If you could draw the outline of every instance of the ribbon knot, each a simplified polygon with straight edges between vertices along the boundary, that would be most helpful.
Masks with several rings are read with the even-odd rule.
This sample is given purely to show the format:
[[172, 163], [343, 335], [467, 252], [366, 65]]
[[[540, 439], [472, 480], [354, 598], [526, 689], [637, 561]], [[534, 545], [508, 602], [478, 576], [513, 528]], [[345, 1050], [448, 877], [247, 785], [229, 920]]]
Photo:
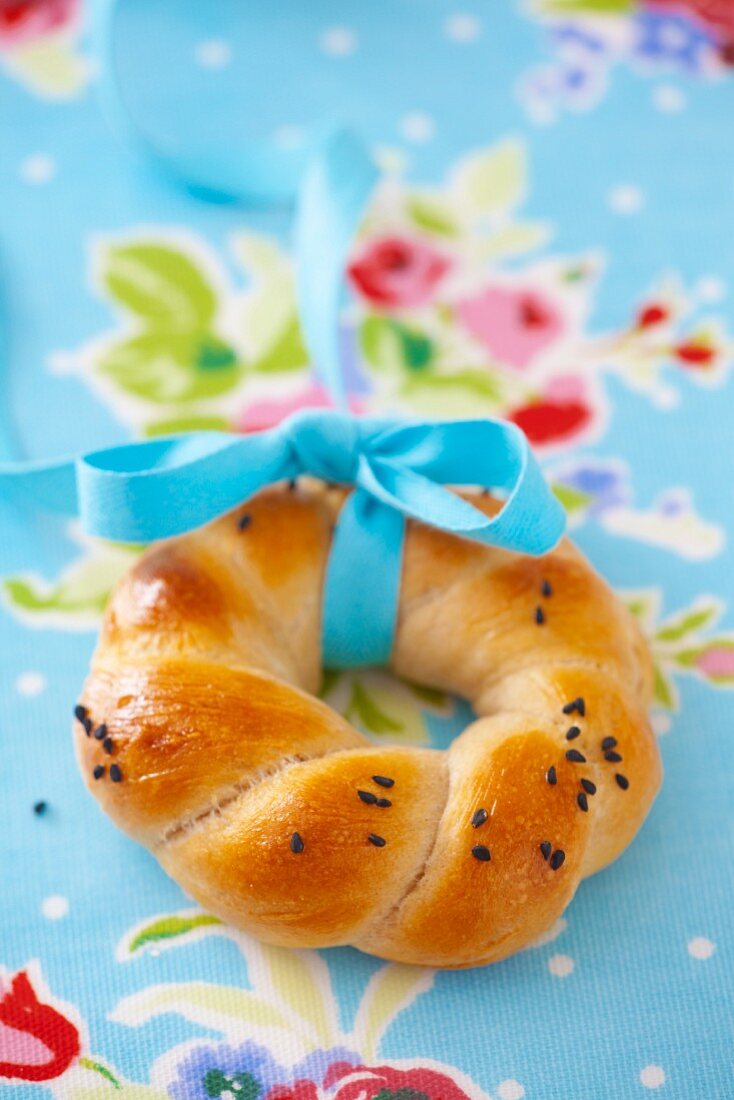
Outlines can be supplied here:
[[327, 411], [313, 410], [304, 410], [295, 414], [287, 423], [286, 435], [298, 466], [306, 472], [327, 482], [354, 484], [357, 480], [361, 457], [368, 439], [356, 418]]

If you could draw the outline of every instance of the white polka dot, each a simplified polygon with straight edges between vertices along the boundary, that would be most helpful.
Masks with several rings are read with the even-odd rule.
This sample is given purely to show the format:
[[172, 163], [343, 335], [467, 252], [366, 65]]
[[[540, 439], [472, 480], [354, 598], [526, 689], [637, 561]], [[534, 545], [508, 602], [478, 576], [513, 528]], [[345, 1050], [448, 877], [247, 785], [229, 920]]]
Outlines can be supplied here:
[[209, 39], [197, 44], [195, 52], [195, 60], [201, 67], [213, 70], [220, 70], [227, 67], [232, 59], [232, 51], [230, 45], [223, 39]]
[[445, 35], [454, 42], [465, 44], [475, 41], [481, 33], [482, 28], [480, 22], [475, 16], [465, 13], [456, 13], [445, 20], [444, 27]]
[[435, 131], [434, 122], [430, 115], [420, 112], [411, 112], [403, 117], [400, 122], [400, 130], [403, 137], [412, 143], [419, 144], [427, 142], [433, 138]]
[[666, 113], [676, 113], [682, 111], [686, 105], [687, 100], [684, 92], [676, 86], [662, 84], [654, 88], [652, 94], [652, 101], [654, 106], [658, 111]]
[[41, 673], [34, 671], [28, 671], [21, 674], [16, 681], [16, 689], [22, 695], [29, 697], [37, 696], [43, 692], [47, 686], [45, 677]]
[[643, 1086], [649, 1089], [656, 1089], [665, 1083], [666, 1075], [662, 1067], [655, 1065], [648, 1065], [641, 1070], [640, 1075], [640, 1080]]
[[575, 966], [575, 962], [570, 956], [562, 954], [555, 954], [548, 961], [548, 968], [551, 974], [556, 977], [563, 978], [569, 976], [573, 971]]
[[56, 174], [56, 162], [51, 156], [41, 153], [36, 153], [25, 158], [21, 163], [19, 171], [22, 179], [27, 183], [37, 185], [49, 182]]
[[326, 29], [320, 37], [319, 44], [322, 51], [332, 57], [347, 57], [354, 53], [357, 47], [357, 36], [350, 28], [342, 26], [335, 26]]
[[708, 304], [713, 304], [721, 301], [726, 297], [727, 291], [726, 283], [719, 277], [709, 275], [701, 278], [696, 285], [694, 289], [700, 300]]
[[681, 400], [681, 395], [674, 387], [659, 385], [651, 394], [651, 399], [656, 408], [665, 411], [669, 411], [678, 407]]
[[711, 941], [704, 937], [694, 937], [688, 944], [688, 953], [694, 958], [698, 960], [707, 960], [713, 955], [716, 949], [716, 945]]
[[273, 139], [276, 145], [283, 149], [294, 149], [302, 146], [305, 141], [305, 134], [302, 128], [292, 125], [282, 125], [273, 133]]
[[50, 920], [57, 920], [66, 916], [69, 910], [69, 905], [68, 901], [65, 897], [58, 895], [53, 895], [44, 899], [41, 905], [41, 911], [43, 916]]
[[525, 1089], [519, 1082], [513, 1079], [507, 1079], [499, 1084], [497, 1091], [499, 1100], [521, 1100], [525, 1095]]
[[636, 214], [642, 208], [644, 201], [643, 193], [639, 187], [629, 184], [623, 184], [612, 188], [608, 194], [608, 204], [614, 212], [624, 215]]
[[663, 736], [669, 732], [672, 723], [669, 715], [665, 713], [657, 713], [652, 716], [651, 723], [655, 732], [659, 736]]

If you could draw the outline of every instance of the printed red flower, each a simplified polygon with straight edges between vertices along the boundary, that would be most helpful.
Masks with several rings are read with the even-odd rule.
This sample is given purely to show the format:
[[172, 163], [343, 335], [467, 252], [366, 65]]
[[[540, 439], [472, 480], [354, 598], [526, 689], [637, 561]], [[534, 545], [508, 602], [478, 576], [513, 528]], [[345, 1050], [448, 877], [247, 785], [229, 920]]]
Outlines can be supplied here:
[[378, 1097], [382, 1100], [469, 1100], [468, 1094], [449, 1076], [435, 1069], [424, 1067], [401, 1069], [389, 1066], [370, 1067], [349, 1065], [345, 1063], [334, 1063], [328, 1070], [324, 1079], [324, 1088], [337, 1087], [333, 1094], [333, 1100], [374, 1100]]
[[534, 403], [530, 403], [514, 410], [507, 418], [520, 427], [532, 444], [541, 445], [562, 442], [571, 439], [590, 423], [593, 411], [580, 399], [544, 399]]
[[17, 46], [43, 36], [63, 27], [72, 22], [75, 18], [80, 5], [80, 0], [0, 0], [0, 48]]
[[318, 1100], [319, 1094], [316, 1085], [312, 1080], [302, 1079], [298, 1079], [290, 1085], [280, 1086], [275, 1086], [269, 1090], [264, 1100]]
[[77, 1027], [53, 1007], [39, 1001], [26, 972], [22, 971], [14, 976], [9, 987], [0, 977], [0, 1078], [40, 1082], [57, 1078], [63, 1074], [80, 1053], [80, 1039]]
[[397, 308], [406, 308], [418, 306], [426, 302], [451, 266], [449, 259], [429, 246], [413, 239], [396, 237], [386, 237], [369, 243], [348, 268], [349, 277], [361, 295], [378, 306]]
[[691, 340], [674, 348], [674, 355], [683, 365], [696, 369], [705, 368], [712, 365], [716, 357], [716, 350], [710, 344], [699, 341]]
[[642, 308], [638, 314], [636, 323], [638, 328], [643, 329], [651, 328], [660, 324], [667, 320], [670, 316], [670, 312], [667, 307], [657, 303], [650, 303]]

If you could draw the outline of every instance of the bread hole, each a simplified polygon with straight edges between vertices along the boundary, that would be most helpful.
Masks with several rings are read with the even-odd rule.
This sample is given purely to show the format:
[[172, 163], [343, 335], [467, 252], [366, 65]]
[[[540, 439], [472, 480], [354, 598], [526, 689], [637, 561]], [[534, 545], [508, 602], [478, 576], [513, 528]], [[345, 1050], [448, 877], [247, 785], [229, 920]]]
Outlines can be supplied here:
[[319, 697], [375, 744], [395, 743], [445, 749], [477, 717], [466, 699], [403, 679], [384, 668], [358, 668], [343, 670], [325, 670]]

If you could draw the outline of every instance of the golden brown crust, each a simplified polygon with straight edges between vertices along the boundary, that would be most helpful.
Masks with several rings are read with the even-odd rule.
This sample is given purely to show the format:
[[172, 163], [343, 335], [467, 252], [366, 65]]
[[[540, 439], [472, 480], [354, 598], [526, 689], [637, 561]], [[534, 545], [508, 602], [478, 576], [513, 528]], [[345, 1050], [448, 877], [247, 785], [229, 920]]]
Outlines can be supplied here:
[[[90, 788], [116, 823], [152, 849], [164, 867], [203, 905], [227, 921], [274, 943], [310, 946], [349, 943], [383, 957], [435, 966], [468, 966], [500, 959], [535, 939], [562, 912], [582, 878], [615, 859], [636, 833], [660, 784], [660, 760], [647, 717], [652, 670], [646, 644], [626, 609], [568, 540], [540, 560], [516, 555], [408, 524], [397, 632], [391, 666], [401, 676], [467, 696], [479, 717], [445, 752], [373, 745], [318, 699], [321, 590], [334, 526], [345, 492], [302, 481], [296, 488], [271, 488], [206, 528], [152, 548], [121, 582], [112, 598], [83, 698], [93, 727], [106, 726], [100, 739], [75, 723], [78, 760]], [[500, 506], [487, 496], [464, 494], [490, 515]]]

